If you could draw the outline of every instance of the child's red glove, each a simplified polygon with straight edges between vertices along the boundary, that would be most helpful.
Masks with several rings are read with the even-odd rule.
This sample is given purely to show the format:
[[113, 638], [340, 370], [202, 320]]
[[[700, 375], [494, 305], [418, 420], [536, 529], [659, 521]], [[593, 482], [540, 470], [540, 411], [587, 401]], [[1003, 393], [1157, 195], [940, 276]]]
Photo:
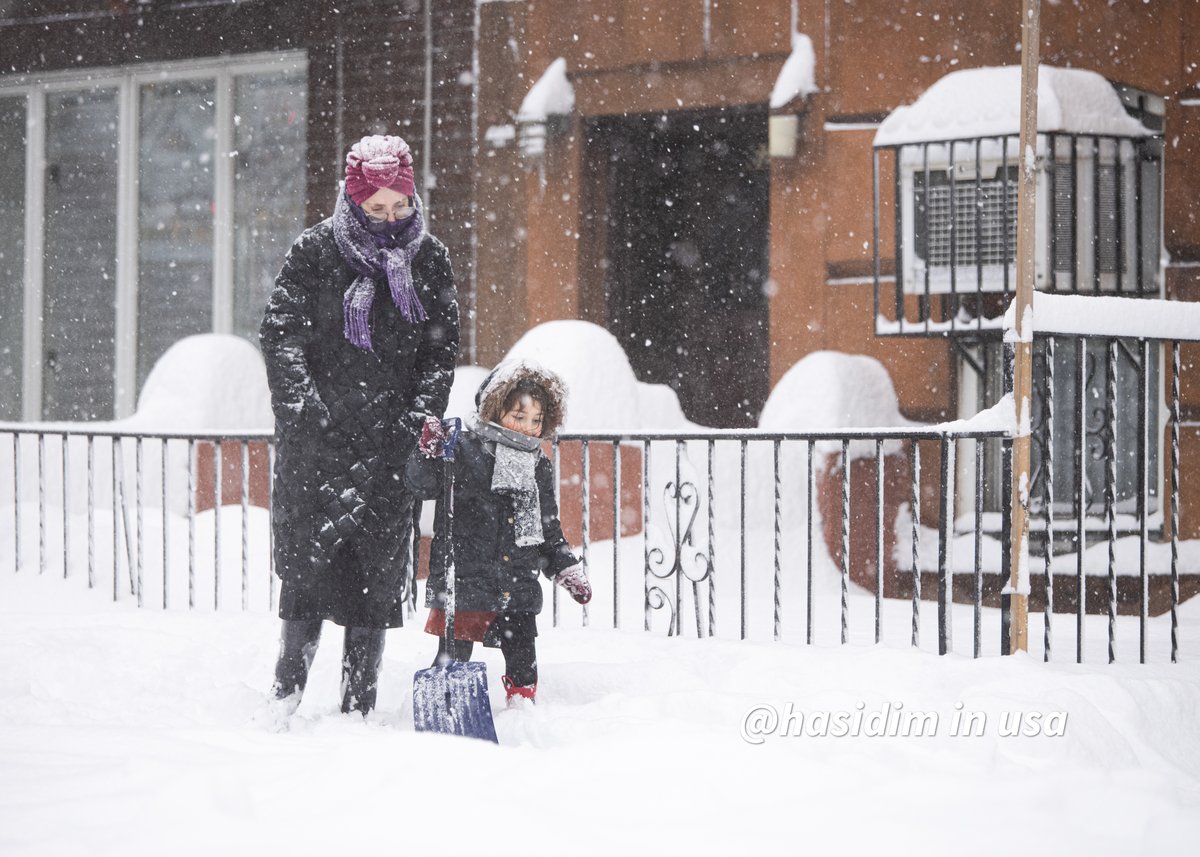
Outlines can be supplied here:
[[592, 598], [592, 588], [581, 564], [577, 564], [561, 571], [554, 577], [554, 581], [568, 591], [574, 600], [580, 604], [587, 604]]

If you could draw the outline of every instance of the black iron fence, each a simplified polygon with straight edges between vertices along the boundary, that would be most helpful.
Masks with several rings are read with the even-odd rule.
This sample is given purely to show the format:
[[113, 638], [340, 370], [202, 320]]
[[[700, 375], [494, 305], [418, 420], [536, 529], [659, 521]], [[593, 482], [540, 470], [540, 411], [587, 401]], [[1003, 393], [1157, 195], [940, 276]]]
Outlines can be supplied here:
[[[582, 609], [551, 587], [550, 621], [556, 625], [588, 624], [672, 634], [830, 644], [885, 642], [981, 656], [1004, 652], [1007, 624], [1003, 595], [1010, 566], [1006, 491], [1011, 433], [1003, 403], [988, 416], [944, 426], [792, 433], [735, 432], [564, 434], [546, 448], [556, 467], [564, 528], [591, 575], [597, 597]], [[271, 437], [264, 433], [132, 433], [101, 426], [0, 424], [0, 515], [10, 516], [9, 537], [0, 536], [0, 560], [18, 574], [60, 574], [146, 607], [272, 610], [275, 605], [270, 518]], [[1109, 659], [1138, 647], [1140, 660], [1178, 655], [1176, 606], [1196, 589], [1198, 570], [1180, 566], [1180, 518], [1196, 511], [1180, 508], [1180, 360], [1177, 342], [1170, 350], [1167, 454], [1151, 455], [1149, 440], [1154, 411], [1146, 404], [1154, 377], [1145, 344], [1131, 356], [1141, 356], [1136, 491], [1124, 510], [1120, 470], [1109, 464], [1103, 486], [1089, 482], [1095, 450], [1122, 450], [1122, 434], [1110, 418], [1107, 446], [1081, 446], [1074, 471], [1056, 462], [1054, 429], [1065, 398], [1048, 392], [1035, 432], [1044, 445], [1032, 492], [1044, 501], [1036, 516], [1031, 602], [1044, 618], [1043, 657], [1068, 646], [1055, 638], [1054, 613], [1075, 613], [1075, 658], [1098, 657], [1103, 631], [1084, 629], [1106, 621]], [[1170, 645], [1153, 645], [1154, 614], [1170, 612]], [[415, 540], [408, 595], [415, 608], [423, 551]], [[1166, 581], [1147, 558], [1166, 544], [1171, 552]], [[1106, 531], [1098, 530], [1089, 503], [1102, 492]], [[1121, 398], [1107, 382], [1106, 407], [1115, 410]], [[1165, 483], [1152, 481], [1152, 460], [1168, 474]], [[1095, 549], [1108, 550], [1103, 574], [1096, 569]], [[1058, 347], [1050, 341], [1046, 366], [1053, 366]]]
[[1149, 659], [1151, 616], [1169, 613], [1169, 649], [1172, 662], [1179, 654], [1178, 603], [1200, 591], [1200, 555], [1184, 556], [1180, 547], [1200, 545], [1200, 498], [1193, 478], [1200, 439], [1194, 358], [1200, 335], [1200, 306], [1163, 301], [1107, 299], [1065, 299], [1036, 294], [1034, 309], [1041, 333], [1035, 341], [1035, 391], [1032, 414], [1033, 467], [1030, 476], [1031, 507], [1036, 513], [1036, 542], [1040, 552], [1046, 646], [1049, 651], [1055, 600], [1070, 592], [1080, 603], [1075, 630], [1075, 656], [1082, 661], [1086, 638], [1083, 614], [1091, 604], [1102, 604], [1106, 613], [1108, 660], [1116, 660], [1117, 616], [1126, 613], [1139, 616], [1137, 646], [1141, 662]]
[[[982, 527], [985, 493], [978, 488], [988, 471], [989, 439], [1002, 451], [1011, 443], [1005, 429], [890, 429], [795, 433], [736, 432], [605, 434], [565, 434], [554, 444], [556, 462], [564, 448], [577, 447], [579, 486], [569, 472], [559, 487], [578, 496], [560, 504], [567, 530], [578, 519], [583, 560], [596, 581], [611, 581], [611, 627], [624, 627], [623, 606], [640, 607], [643, 629], [661, 628], [665, 633], [789, 639], [805, 642], [882, 642], [886, 639], [920, 645], [925, 601], [936, 605], [936, 649], [943, 654], [954, 648], [953, 614], [956, 601], [972, 611], [969, 648], [976, 657], [984, 653], [985, 601], [998, 605], [1001, 544]], [[599, 563], [588, 529], [597, 523], [612, 530], [631, 500], [641, 512], [629, 540], [642, 551], [623, 558], [620, 543], [607, 544]], [[638, 465], [636, 485], [622, 485], [620, 450], [631, 451]], [[627, 567], [642, 579], [631, 598], [621, 599], [620, 587]], [[609, 469], [598, 479], [590, 459], [596, 449], [606, 450]], [[957, 463], [959, 447], [970, 445], [969, 477], [962, 481]], [[595, 507], [612, 504], [608, 515], [596, 515]], [[552, 618], [561, 622], [556, 593]], [[992, 641], [998, 646], [999, 616]]]
[[[7, 457], [0, 451], [0, 507], [10, 515], [11, 527], [0, 544], [14, 570], [86, 578], [88, 588], [111, 588], [113, 601], [129, 596], [140, 606], [199, 608], [206, 603], [214, 608], [251, 607], [252, 593], [261, 594], [270, 608], [274, 606], [274, 581], [270, 573], [269, 478], [273, 453], [270, 433], [187, 433], [135, 432], [102, 425], [28, 424], [0, 424], [0, 445], [9, 448]], [[234, 586], [227, 578], [237, 574]]]

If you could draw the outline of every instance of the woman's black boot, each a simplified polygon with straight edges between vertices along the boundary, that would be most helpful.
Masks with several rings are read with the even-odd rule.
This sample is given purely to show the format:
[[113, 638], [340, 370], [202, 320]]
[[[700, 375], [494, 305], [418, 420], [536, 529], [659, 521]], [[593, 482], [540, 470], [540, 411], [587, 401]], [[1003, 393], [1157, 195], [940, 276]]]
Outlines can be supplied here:
[[343, 656], [341, 712], [358, 711], [365, 715], [375, 707], [378, 679], [385, 639], [386, 629], [359, 627], [347, 627], [345, 633]]
[[306, 685], [310, 668], [318, 646], [322, 624], [321, 620], [283, 620], [279, 652], [272, 689], [272, 697], [277, 700], [288, 700], [292, 713], [298, 707]]

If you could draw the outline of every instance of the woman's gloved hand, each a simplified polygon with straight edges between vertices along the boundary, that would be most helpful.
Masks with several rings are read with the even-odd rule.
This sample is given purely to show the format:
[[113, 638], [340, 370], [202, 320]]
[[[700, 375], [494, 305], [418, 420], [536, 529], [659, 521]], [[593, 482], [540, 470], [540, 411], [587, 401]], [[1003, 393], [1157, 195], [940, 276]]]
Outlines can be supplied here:
[[419, 450], [427, 457], [432, 458], [442, 458], [447, 438], [445, 430], [441, 420], [435, 417], [427, 416], [424, 420], [418, 445]]

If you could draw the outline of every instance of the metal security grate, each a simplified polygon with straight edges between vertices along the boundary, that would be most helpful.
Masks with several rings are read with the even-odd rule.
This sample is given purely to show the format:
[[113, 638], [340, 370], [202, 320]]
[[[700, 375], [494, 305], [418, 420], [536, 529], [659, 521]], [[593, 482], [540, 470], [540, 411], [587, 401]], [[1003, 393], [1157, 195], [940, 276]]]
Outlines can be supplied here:
[[[914, 175], [915, 253], [931, 267], [947, 267], [952, 264], [959, 265], [999, 265], [1013, 262], [1015, 257], [1016, 239], [1017, 201], [1015, 168], [1010, 168], [1008, 178], [1001, 172], [994, 178], [977, 182], [973, 179], [951, 181], [947, 172], [929, 173], [928, 191], [925, 183], [926, 175], [920, 171]], [[951, 231], [952, 223], [954, 228], [953, 241]], [[953, 214], [951, 202], [953, 192]]]
[[[873, 148], [875, 333], [882, 336], [966, 334], [994, 338], [1002, 327], [1005, 299], [1016, 285], [1017, 217], [1019, 184], [1018, 137], [1014, 135], [950, 141], [924, 141]], [[1034, 175], [1038, 203], [1032, 225], [1034, 286], [1045, 292], [1153, 297], [1161, 292], [1159, 273], [1162, 249], [1162, 137], [1121, 137], [1090, 134], [1038, 134]], [[892, 259], [885, 258], [883, 243], [892, 242]], [[886, 175], [893, 187], [888, 191], [881, 187]]]
[[[1079, 191], [1080, 177], [1076, 175], [1077, 167], [1069, 162], [1057, 162], [1054, 166], [1054, 218], [1055, 240], [1053, 254], [1055, 272], [1073, 274], [1077, 266], [1076, 221], [1081, 206], [1096, 206], [1095, 249], [1100, 274], [1115, 274], [1119, 267], [1119, 258], [1122, 254], [1120, 230], [1121, 226], [1120, 174], [1117, 165], [1102, 164], [1094, 168], [1094, 180], [1099, 187], [1098, 201], [1094, 201], [1090, 193], [1084, 194]], [[1090, 253], [1093, 242], [1091, 238], [1083, 243], [1084, 251]], [[1079, 168], [1092, 171], [1092, 166]]]

